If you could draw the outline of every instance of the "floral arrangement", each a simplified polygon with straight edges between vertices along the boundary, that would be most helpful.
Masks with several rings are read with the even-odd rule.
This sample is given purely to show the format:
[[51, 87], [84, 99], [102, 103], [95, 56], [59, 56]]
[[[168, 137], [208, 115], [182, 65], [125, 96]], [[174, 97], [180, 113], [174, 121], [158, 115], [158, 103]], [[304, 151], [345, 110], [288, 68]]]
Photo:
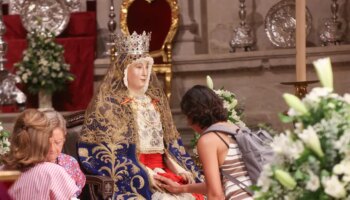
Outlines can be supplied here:
[[10, 149], [10, 144], [9, 139], [10, 133], [5, 130], [4, 129], [0, 121], [0, 165], [1, 163], [1, 157], [7, 153]]
[[350, 193], [350, 94], [340, 95], [333, 93], [333, 78], [330, 60], [328, 57], [314, 62], [317, 73], [323, 88], [315, 88], [301, 100], [295, 96], [290, 94], [284, 94], [284, 98], [290, 108], [288, 112], [288, 116], [283, 116], [281, 121], [288, 122], [294, 122], [295, 126], [294, 130], [289, 130], [274, 137], [272, 145], [275, 155], [273, 162], [265, 166], [258, 181], [254, 199], [303, 199], [307, 200], [340, 199], [349, 199]]
[[69, 64], [65, 63], [64, 58], [64, 50], [63, 46], [56, 43], [54, 34], [48, 31], [41, 32], [37, 30], [35, 30], [28, 34], [28, 47], [23, 53], [23, 60], [15, 65], [17, 69], [16, 73], [21, 79], [31, 93], [37, 93], [41, 90], [44, 90], [45, 92], [52, 93], [55, 91], [63, 89], [67, 81], [73, 81], [74, 79], [73, 75], [69, 72], [70, 68]]
[[240, 127], [244, 127], [246, 126], [244, 122], [241, 121], [240, 116], [242, 115], [242, 111], [239, 111], [238, 113], [237, 104], [238, 102], [235, 96], [235, 94], [229, 91], [222, 89], [214, 89], [214, 85], [212, 80], [210, 76], [207, 76], [206, 78], [207, 82], [207, 86], [211, 89], [223, 100], [224, 108], [226, 108], [228, 112], [228, 122], [238, 125]]

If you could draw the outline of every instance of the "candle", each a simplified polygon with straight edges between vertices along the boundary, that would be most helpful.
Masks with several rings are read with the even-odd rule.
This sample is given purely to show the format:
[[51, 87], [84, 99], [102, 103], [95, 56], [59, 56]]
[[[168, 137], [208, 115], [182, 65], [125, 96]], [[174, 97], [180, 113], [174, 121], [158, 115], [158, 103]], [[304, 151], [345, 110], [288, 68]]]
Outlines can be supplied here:
[[306, 81], [306, 0], [296, 0], [296, 77], [297, 81]]

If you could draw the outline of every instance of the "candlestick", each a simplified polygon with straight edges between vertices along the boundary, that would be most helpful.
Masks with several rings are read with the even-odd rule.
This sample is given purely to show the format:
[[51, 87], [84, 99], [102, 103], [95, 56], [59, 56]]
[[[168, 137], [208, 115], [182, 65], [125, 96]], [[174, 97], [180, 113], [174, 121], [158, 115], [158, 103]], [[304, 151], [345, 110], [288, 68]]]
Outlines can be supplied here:
[[5, 34], [6, 30], [5, 23], [4, 25], [3, 18], [3, 14], [2, 10], [3, 0], [0, 0], [0, 112], [5, 111], [4, 106], [9, 106], [14, 108], [16, 104], [24, 105], [25, 101], [26, 101], [26, 97], [23, 92], [22, 92], [16, 87], [16, 83], [20, 82], [20, 81], [19, 77], [9, 72], [5, 69], [4, 65], [7, 60], [5, 56], [7, 49], [7, 43], [4, 41], [3, 36]]
[[296, 77], [297, 81], [306, 81], [306, 5], [305, 0], [296, 0]]
[[305, 81], [289, 82], [283, 82], [280, 84], [287, 85], [293, 85], [295, 88], [295, 95], [301, 99], [304, 98], [307, 93], [307, 88], [309, 84], [313, 84], [319, 82], [318, 80], [312, 80], [310, 81]]
[[117, 23], [115, 19], [116, 16], [114, 12], [115, 12], [114, 4], [114, 0], [110, 0], [109, 15], [108, 28], [110, 33], [109, 34], [109, 42], [107, 43], [107, 47], [109, 48], [106, 54], [109, 55], [110, 55], [111, 61], [112, 62], [114, 62], [115, 58], [116, 51], [115, 44], [114, 39], [115, 41], [115, 31], [117, 27]]
[[332, 16], [331, 18], [327, 18], [324, 23], [324, 25], [321, 29], [321, 31], [320, 38], [323, 43], [324, 46], [329, 45], [339, 45], [342, 41], [344, 34], [346, 30], [346, 23], [344, 19], [340, 17], [338, 17], [338, 12], [339, 6], [337, 2], [337, 0], [332, 0], [331, 8]]
[[245, 0], [239, 0], [240, 4], [239, 17], [241, 21], [238, 27], [234, 29], [233, 39], [231, 40], [230, 45], [232, 49], [232, 52], [235, 52], [236, 48], [244, 48], [245, 51], [249, 51], [251, 50], [254, 43], [255, 43], [253, 33], [251, 28], [246, 22], [246, 17]]

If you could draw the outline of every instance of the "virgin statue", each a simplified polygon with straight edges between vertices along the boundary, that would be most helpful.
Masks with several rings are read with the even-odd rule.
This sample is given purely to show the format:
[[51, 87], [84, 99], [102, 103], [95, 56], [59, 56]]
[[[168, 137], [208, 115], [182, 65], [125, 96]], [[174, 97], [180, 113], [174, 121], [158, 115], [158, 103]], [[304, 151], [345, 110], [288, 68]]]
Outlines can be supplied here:
[[186, 152], [179, 134], [174, 125], [167, 98], [159, 84], [155, 75], [152, 71], [153, 60], [148, 53], [150, 35], [145, 33], [138, 35], [135, 31], [132, 35], [123, 37], [118, 42], [118, 54], [114, 62], [110, 67], [100, 86], [98, 93], [90, 103], [85, 115], [85, 120], [79, 142], [79, 148], [78, 152], [80, 160], [85, 170], [91, 174], [109, 176], [114, 179], [114, 199], [164, 199], [168, 200], [177, 199], [203, 199], [203, 195], [185, 193], [173, 195], [162, 190], [159, 182], [153, 178], [154, 173], [165, 176], [181, 184], [200, 182], [202, 177], [193, 161]]

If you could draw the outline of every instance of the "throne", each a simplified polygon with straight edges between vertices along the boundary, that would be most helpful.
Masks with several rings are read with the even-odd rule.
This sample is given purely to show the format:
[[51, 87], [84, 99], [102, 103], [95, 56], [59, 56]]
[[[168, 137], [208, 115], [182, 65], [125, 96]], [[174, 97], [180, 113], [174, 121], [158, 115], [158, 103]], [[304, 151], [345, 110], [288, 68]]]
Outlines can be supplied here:
[[[89, 175], [85, 173], [83, 167], [81, 168], [85, 174], [86, 178], [86, 184], [83, 189], [82, 194], [78, 197], [81, 199], [98, 200], [103, 199], [111, 199], [113, 194], [114, 194], [114, 190], [113, 185], [114, 185], [114, 181], [111, 177], [103, 176]], [[77, 144], [81, 130], [84, 120], [85, 110], [76, 112], [64, 116], [66, 120], [67, 124], [67, 132], [66, 141], [63, 148], [63, 152], [74, 157], [80, 163], [78, 156], [77, 149]]]
[[129, 35], [135, 31], [140, 34], [144, 31], [152, 33], [150, 44], [150, 54], [154, 59], [155, 63], [153, 69], [163, 84], [163, 87], [168, 98], [170, 97], [171, 93], [172, 65], [172, 42], [178, 28], [179, 18], [179, 10], [177, 0], [122, 0], [120, 15], [120, 21], [121, 29], [124, 34]]

